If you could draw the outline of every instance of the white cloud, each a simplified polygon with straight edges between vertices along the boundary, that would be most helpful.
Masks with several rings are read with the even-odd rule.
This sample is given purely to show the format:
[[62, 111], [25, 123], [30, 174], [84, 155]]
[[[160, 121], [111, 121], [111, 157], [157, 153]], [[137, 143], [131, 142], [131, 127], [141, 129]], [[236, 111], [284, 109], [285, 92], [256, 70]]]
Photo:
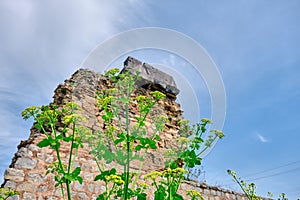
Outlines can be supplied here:
[[131, 0], [119, 1], [115, 0], [109, 1], [100, 1], [94, 0], [90, 1], [80, 0], [73, 1], [69, 0], [63, 1], [56, 0], [50, 1], [29, 0], [25, 3], [17, 1], [5, 0], [0, 2], [0, 72], [1, 76], [0, 83], [0, 150], [1, 154], [0, 177], [0, 183], [1, 185], [3, 172], [8, 165], [21, 139], [27, 139], [29, 132], [29, 128], [33, 122], [23, 122], [20, 114], [22, 110], [28, 106], [35, 105], [46, 104], [50, 103], [53, 92], [57, 85], [61, 83], [80, 67], [81, 63], [90, 51], [98, 44], [112, 35], [138, 26], [143, 20], [147, 19], [147, 11], [145, 1], [129, 1]]
[[267, 138], [260, 134], [260, 133], [256, 133], [258, 134], [256, 135], [260, 142], [264, 143], [268, 142]]

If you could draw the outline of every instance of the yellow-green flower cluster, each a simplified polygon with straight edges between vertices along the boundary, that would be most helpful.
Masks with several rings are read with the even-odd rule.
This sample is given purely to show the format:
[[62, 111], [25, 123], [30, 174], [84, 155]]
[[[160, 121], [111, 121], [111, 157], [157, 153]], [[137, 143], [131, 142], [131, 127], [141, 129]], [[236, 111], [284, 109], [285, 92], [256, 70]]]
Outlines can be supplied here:
[[180, 177], [182, 174], [188, 172], [185, 169], [181, 168], [177, 168], [173, 169], [169, 168], [168, 168], [164, 169], [164, 170], [160, 172], [156, 171], [151, 172], [145, 175], [144, 178], [145, 180], [150, 178], [151, 179], [154, 181], [155, 181], [157, 177], [171, 177], [169, 176], [176, 177]]
[[[53, 162], [47, 166], [47, 169], [46, 174], [58, 172], [60, 167], [58, 162]], [[63, 163], [64, 164], [62, 164], [65, 169], [67, 167], [67, 165]]]
[[157, 177], [162, 177], [163, 173], [162, 175], [162, 172], [154, 171], [152, 172], [151, 172], [145, 175], [144, 178], [145, 180], [150, 178], [150, 180], [151, 178], [154, 182]]
[[116, 184], [119, 185], [125, 184], [124, 183], [124, 182], [120, 176], [113, 174], [110, 175], [105, 177], [106, 181], [110, 182], [111, 181]]
[[202, 118], [201, 121], [202, 122], [206, 124], [211, 124], [212, 123], [210, 119], [206, 118]]
[[166, 95], [161, 92], [157, 91], [153, 91], [149, 93], [154, 97], [155, 97], [156, 101], [157, 100], [164, 98]]
[[141, 183], [139, 183], [138, 186], [143, 189], [147, 189], [151, 187], [147, 184], [148, 183], [143, 182]]
[[34, 116], [40, 112], [40, 107], [35, 106], [31, 106], [27, 108], [23, 111], [22, 110], [22, 115], [23, 119], [28, 119], [33, 116]]
[[162, 173], [163, 176], [165, 177], [169, 176], [176, 177], [180, 176], [184, 173], [188, 172], [188, 171], [182, 168], [176, 168], [174, 169], [169, 168], [165, 169]]
[[64, 105], [64, 109], [73, 111], [76, 110], [80, 110], [80, 105], [73, 102], [69, 102]]
[[189, 141], [191, 140], [186, 137], [181, 137], [177, 138], [177, 139], [180, 145], [181, 144], [188, 144], [186, 143], [191, 142]]
[[[6, 199], [11, 196], [13, 196], [19, 194], [16, 190], [10, 187], [6, 188], [8, 189], [4, 188], [0, 188], [0, 199]], [[5, 196], [2, 196], [3, 195]]]
[[63, 118], [63, 122], [66, 124], [74, 123], [76, 121], [84, 121], [85, 119], [83, 116], [75, 113], [68, 115]]
[[109, 77], [116, 76], [117, 72], [118, 74], [120, 70], [117, 68], [113, 68], [109, 70], [104, 74], [105, 77]]
[[192, 199], [197, 199], [204, 200], [204, 198], [198, 191], [194, 190], [188, 190], [186, 191], [187, 195], [188, 195], [192, 197]]
[[236, 172], [232, 170], [229, 169], [228, 168], [227, 173], [233, 177], [233, 178], [237, 178]]
[[181, 125], [188, 125], [190, 121], [188, 120], [180, 120], [177, 122]]
[[107, 90], [108, 94], [113, 94], [117, 93], [118, 90], [115, 88], [111, 88]]
[[136, 100], [139, 102], [145, 101], [150, 99], [148, 98], [147, 97], [143, 95], [140, 95], [136, 97]]
[[213, 130], [209, 131], [212, 132], [218, 137], [221, 139], [222, 138], [225, 136], [223, 132], [219, 130]]

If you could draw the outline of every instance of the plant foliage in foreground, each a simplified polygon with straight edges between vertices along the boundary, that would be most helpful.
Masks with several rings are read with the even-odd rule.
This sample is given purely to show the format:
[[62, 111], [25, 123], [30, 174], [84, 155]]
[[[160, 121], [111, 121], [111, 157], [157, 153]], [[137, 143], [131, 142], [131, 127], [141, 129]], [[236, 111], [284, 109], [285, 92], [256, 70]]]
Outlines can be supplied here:
[[[26, 119], [33, 117], [35, 121], [35, 127], [44, 133], [46, 137], [37, 145], [40, 147], [49, 147], [55, 150], [58, 159], [48, 166], [47, 173], [54, 174], [56, 183], [55, 186], [60, 186], [62, 191], [63, 198], [65, 199], [64, 192], [64, 184], [66, 188], [67, 198], [71, 200], [71, 192], [70, 183], [76, 181], [82, 183], [82, 179], [80, 175], [81, 169], [80, 167], [73, 168], [73, 163], [76, 158], [76, 153], [79, 148], [83, 147], [82, 141], [87, 142], [98, 166], [99, 174], [95, 177], [94, 181], [101, 181], [105, 187], [105, 191], [98, 196], [97, 200], [122, 199], [126, 200], [134, 198], [139, 200], [143, 200], [147, 198], [146, 191], [152, 188], [154, 191], [154, 196], [155, 200], [178, 200], [184, 198], [177, 192], [181, 182], [187, 175], [189, 169], [201, 165], [201, 155], [217, 138], [221, 138], [225, 135], [219, 130], [212, 130], [213, 134], [204, 141], [203, 137], [207, 130], [206, 126], [212, 122], [208, 119], [202, 119], [200, 123], [190, 126], [187, 120], [180, 121], [181, 131], [181, 136], [177, 141], [180, 146], [175, 148], [169, 149], [166, 153], [167, 159], [165, 164], [165, 168], [159, 171], [153, 171], [143, 176], [141, 175], [144, 158], [149, 150], [154, 151], [157, 149], [157, 142], [160, 140], [159, 133], [163, 131], [168, 118], [165, 116], [154, 116], [151, 112], [157, 102], [165, 98], [163, 93], [156, 91], [150, 92], [150, 96], [146, 95], [141, 95], [134, 98], [132, 94], [135, 89], [135, 83], [139, 77], [138, 73], [134, 75], [127, 72], [117, 75], [119, 71], [113, 68], [104, 75], [113, 82], [114, 87], [106, 90], [98, 91], [96, 95], [97, 104], [99, 108], [103, 122], [103, 130], [95, 133], [84, 127], [77, 127], [77, 122], [84, 119], [75, 112], [79, 109], [79, 106], [71, 102], [59, 109], [56, 105], [37, 107], [33, 106], [26, 109], [22, 112], [23, 118]], [[60, 156], [62, 142], [70, 143], [70, 152], [68, 162], [64, 163]], [[198, 192], [193, 190], [187, 190], [186, 193], [192, 200], [199, 199], [203, 199], [202, 195]], [[154, 132], [150, 133], [147, 132], [146, 123], [151, 118], [151, 123], [155, 128]], [[139, 161], [139, 170], [133, 171], [131, 167], [132, 161]], [[131, 119], [130, 110], [132, 107], [136, 107], [138, 113], [134, 116], [134, 120]], [[122, 168], [108, 168], [109, 164], [115, 162]], [[59, 123], [64, 125], [63, 129], [59, 131], [57, 125]]]
[[[243, 192], [249, 200], [262, 200], [262, 198], [257, 196], [256, 193], [256, 185], [257, 184], [253, 183], [248, 184], [246, 181], [242, 180], [239, 176], [238, 178], [237, 175], [235, 171], [227, 169], [227, 173], [232, 176], [234, 182], [236, 182], [242, 190]], [[279, 194], [278, 200], [289, 200], [285, 197], [285, 193], [280, 193], [282, 194]], [[273, 196], [274, 195], [270, 192], [268, 192], [268, 195], [271, 199]]]

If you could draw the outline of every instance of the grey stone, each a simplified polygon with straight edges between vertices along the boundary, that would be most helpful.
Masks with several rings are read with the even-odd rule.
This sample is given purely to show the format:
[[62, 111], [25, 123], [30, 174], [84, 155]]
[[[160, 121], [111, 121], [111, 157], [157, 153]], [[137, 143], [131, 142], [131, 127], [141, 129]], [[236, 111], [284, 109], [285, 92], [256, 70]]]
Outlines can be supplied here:
[[36, 192], [37, 186], [34, 185], [30, 183], [26, 182], [22, 183], [18, 185], [16, 190], [19, 191], [25, 191], [32, 192]]
[[61, 188], [58, 188], [55, 192], [54, 194], [57, 196], [62, 197], [62, 192]]
[[89, 199], [88, 198], [88, 196], [84, 193], [79, 193], [78, 195], [78, 199], [85, 200]]
[[14, 181], [19, 182], [24, 180], [24, 174], [23, 170], [20, 170], [12, 168], [8, 168], [5, 172], [4, 178], [10, 180]]
[[210, 194], [210, 190], [209, 189], [205, 189], [203, 193], [206, 195], [209, 195]]
[[53, 161], [53, 155], [50, 155], [46, 153], [38, 153], [37, 156], [38, 158], [48, 163], [52, 163]]
[[19, 195], [15, 195], [13, 196], [8, 198], [7, 200], [19, 200], [20, 198], [20, 196]]
[[47, 200], [58, 200], [58, 198], [54, 196], [49, 196], [48, 195]]
[[16, 183], [12, 181], [7, 181], [4, 186], [4, 188], [8, 189], [7, 188], [9, 187], [15, 189], [16, 187]]
[[36, 145], [32, 144], [31, 143], [28, 147], [28, 149], [29, 149], [33, 151], [37, 151], [41, 149], [41, 148]]
[[27, 158], [18, 158], [15, 164], [15, 168], [33, 169], [36, 165], [37, 161], [35, 160], [34, 160]]
[[40, 183], [42, 183], [46, 181], [46, 177], [45, 175], [33, 172], [29, 172], [28, 175], [28, 179], [33, 182]]
[[38, 192], [42, 193], [47, 192], [48, 186], [44, 185], [41, 186], [39, 186], [38, 191]]
[[23, 198], [21, 199], [26, 200], [31, 200], [36, 199], [36, 195], [31, 193], [25, 192], [24, 191]]
[[29, 148], [22, 147], [18, 150], [17, 155], [17, 156], [22, 157], [32, 157], [33, 155], [33, 153], [29, 150], [27, 149]]
[[94, 191], [95, 185], [93, 184], [89, 184], [88, 187], [88, 192], [93, 193]]
[[124, 67], [121, 71], [122, 74], [126, 71], [130, 71], [130, 73], [135, 74], [136, 72], [140, 72], [141, 79], [137, 81], [136, 85], [139, 87], [147, 87], [151, 86], [156, 88], [155, 89], [164, 91], [171, 94], [175, 95], [175, 96], [180, 92], [176, 85], [175, 81], [174, 81], [173, 77], [161, 71], [146, 63], [143, 63], [136, 59], [131, 57], [128, 57], [125, 61], [124, 63]]
[[74, 190], [77, 191], [82, 191], [84, 187], [84, 183], [80, 184], [80, 183], [76, 181], [74, 184]]
[[94, 174], [93, 173], [85, 172], [84, 174], [84, 178], [83, 176], [84, 180], [88, 180], [93, 181], [94, 179]]

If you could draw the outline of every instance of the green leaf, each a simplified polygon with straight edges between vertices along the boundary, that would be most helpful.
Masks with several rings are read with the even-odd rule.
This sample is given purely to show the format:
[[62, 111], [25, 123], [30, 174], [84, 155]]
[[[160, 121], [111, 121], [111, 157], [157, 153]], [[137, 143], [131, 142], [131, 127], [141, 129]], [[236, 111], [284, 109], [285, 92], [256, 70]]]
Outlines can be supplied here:
[[158, 142], [160, 139], [161, 138], [157, 135], [156, 134], [155, 138]]
[[82, 184], [83, 180], [82, 177], [78, 176], [77, 179], [80, 184]]
[[173, 195], [173, 200], [184, 200], [182, 196], [176, 193], [174, 194]]
[[94, 181], [102, 180], [102, 175], [100, 174], [98, 175], [94, 178]]
[[50, 142], [48, 138], [46, 138], [44, 139], [38, 143], [38, 147], [42, 148], [43, 147], [50, 146]]
[[122, 138], [118, 139], [117, 138], [114, 142], [115, 146], [116, 145], [124, 141], [124, 139]]
[[105, 200], [104, 194], [102, 194], [98, 196], [97, 199], [98, 200]]
[[167, 195], [166, 190], [165, 192], [165, 187], [164, 187], [161, 185], [160, 184], [158, 188], [154, 193], [155, 197], [154, 195], [154, 200], [161, 200], [166, 199]]
[[69, 136], [67, 137], [63, 137], [63, 139], [62, 137], [63, 141], [68, 142], [72, 141], [73, 136]]
[[138, 145], [134, 148], [138, 151], [139, 151], [144, 147], [142, 145]]
[[73, 170], [72, 175], [73, 176], [78, 176], [80, 174], [81, 170], [81, 168], [79, 167], [77, 167]]
[[142, 194], [137, 194], [137, 200], [146, 200], [147, 195], [144, 193], [140, 193]]

